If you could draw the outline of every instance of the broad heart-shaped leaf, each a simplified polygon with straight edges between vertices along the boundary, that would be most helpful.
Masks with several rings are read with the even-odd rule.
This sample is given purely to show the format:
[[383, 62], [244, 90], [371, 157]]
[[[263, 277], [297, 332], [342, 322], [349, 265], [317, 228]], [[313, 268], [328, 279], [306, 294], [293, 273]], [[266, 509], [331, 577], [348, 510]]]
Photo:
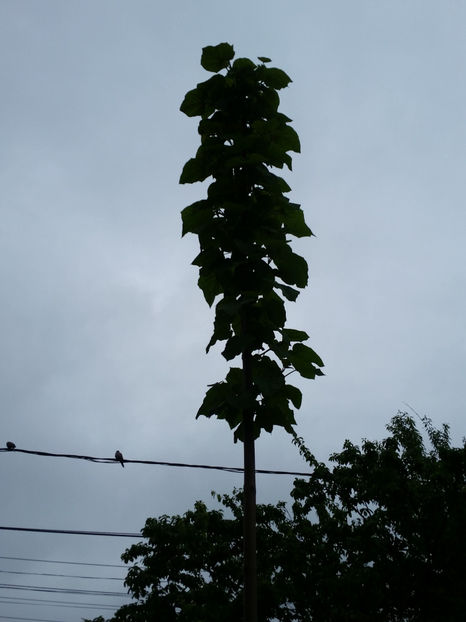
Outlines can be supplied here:
[[289, 342], [299, 342], [306, 341], [310, 336], [304, 331], [289, 328], [285, 328], [281, 331], [284, 338]]
[[216, 383], [209, 388], [199, 409], [196, 418], [202, 415], [208, 417], [214, 415], [221, 419], [225, 419], [233, 430], [240, 424], [244, 409], [254, 408], [255, 404], [255, 396], [246, 391], [244, 385], [243, 370], [239, 368], [230, 368], [225, 380], [221, 382]]
[[208, 80], [197, 84], [197, 87], [187, 93], [180, 107], [180, 111], [191, 117], [196, 116], [201, 116], [205, 117], [213, 113], [216, 109], [217, 102], [223, 95], [225, 88], [225, 77], [220, 74], [212, 75]]
[[194, 183], [199, 181], [203, 181], [211, 174], [205, 171], [204, 164], [200, 158], [192, 158], [187, 161], [183, 168], [182, 174], [181, 174], [179, 182], [181, 184], [190, 183]]
[[290, 192], [291, 188], [284, 179], [274, 174], [269, 171], [264, 172], [264, 174], [261, 174], [257, 181], [261, 183], [266, 191], [276, 193], [283, 193]]
[[261, 318], [264, 322], [266, 318], [277, 329], [281, 328], [286, 323], [286, 313], [283, 299], [274, 292], [270, 292], [264, 296], [257, 304], [257, 308], [261, 310]]
[[289, 252], [284, 252], [272, 255], [272, 258], [277, 267], [279, 278], [289, 285], [295, 285], [301, 288], [306, 287], [308, 280], [308, 268], [306, 260], [302, 257], [294, 253], [289, 248]]
[[291, 433], [292, 426], [296, 423], [293, 412], [289, 405], [287, 397], [283, 391], [278, 393], [268, 396], [263, 399], [261, 404], [257, 409], [256, 422], [260, 431], [261, 428], [268, 432], [272, 432], [274, 426], [280, 426]]
[[287, 87], [290, 82], [291, 82], [291, 78], [282, 70], [277, 68], [273, 68], [267, 67], [262, 70], [260, 76], [264, 83], [271, 87], [275, 89], [281, 89]]
[[239, 58], [234, 61], [233, 66], [233, 70], [236, 74], [237, 71], [248, 71], [250, 72], [254, 70], [256, 66], [250, 59], [246, 58]]
[[296, 387], [292, 385], [285, 385], [284, 391], [286, 395], [296, 409], [300, 409], [302, 402], [302, 392]]
[[227, 67], [230, 61], [234, 56], [234, 50], [231, 44], [225, 42], [214, 46], [207, 46], [202, 49], [201, 63], [202, 67], [208, 71], [215, 73]]
[[238, 356], [243, 352], [244, 348], [244, 341], [241, 336], [234, 335], [228, 339], [225, 347], [222, 352], [222, 356], [228, 361], [233, 359]]
[[216, 274], [209, 273], [203, 270], [199, 277], [198, 282], [198, 286], [202, 291], [204, 295], [205, 299], [209, 306], [211, 306], [215, 300], [216, 296], [221, 294], [223, 290], [215, 275]]
[[251, 369], [253, 381], [256, 385], [264, 397], [272, 395], [280, 391], [284, 385], [284, 381], [283, 374], [277, 363], [266, 356], [260, 357], [256, 355], [253, 358], [251, 364]]
[[180, 111], [190, 117], [198, 116], [203, 114], [204, 108], [204, 102], [199, 88], [195, 88], [186, 94], [182, 103], [180, 107]]
[[284, 149], [287, 151], [293, 151], [299, 153], [301, 149], [298, 135], [292, 127], [288, 125], [283, 125], [279, 132], [277, 131], [275, 132], [274, 137], [275, 141]]
[[209, 417], [211, 416], [226, 403], [228, 388], [224, 382], [217, 382], [209, 388], [199, 409], [196, 418], [202, 415]]
[[299, 204], [289, 203], [282, 207], [283, 221], [284, 227], [286, 232], [297, 237], [308, 237], [313, 235], [311, 230], [305, 222], [304, 214]]
[[287, 299], [291, 301], [296, 301], [297, 298], [299, 294], [299, 291], [289, 286], [277, 283], [274, 286], [280, 289], [285, 297]]
[[302, 376], [306, 378], [314, 379], [316, 375], [324, 375], [318, 367], [323, 367], [324, 365], [321, 359], [313, 349], [301, 343], [296, 343], [289, 352], [288, 355], [289, 360], [294, 367], [300, 374]]
[[209, 343], [206, 348], [206, 352], [208, 353], [210, 348], [218, 341], [226, 340], [231, 338], [232, 336], [231, 319], [228, 314], [224, 312], [221, 308], [219, 310], [219, 304], [223, 301], [219, 301], [221, 302], [217, 304], [215, 317], [214, 322], [214, 331]]
[[199, 234], [211, 221], [212, 217], [212, 210], [208, 200], [200, 200], [188, 206], [182, 210], [182, 237], [187, 233]]

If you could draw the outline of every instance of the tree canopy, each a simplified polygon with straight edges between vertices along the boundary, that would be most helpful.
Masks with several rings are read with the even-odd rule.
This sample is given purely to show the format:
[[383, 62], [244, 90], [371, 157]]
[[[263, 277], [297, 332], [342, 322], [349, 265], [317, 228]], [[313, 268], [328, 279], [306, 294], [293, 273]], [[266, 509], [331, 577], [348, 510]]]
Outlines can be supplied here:
[[194, 157], [185, 163], [179, 183], [193, 183], [212, 179], [205, 198], [185, 207], [182, 212], [183, 232], [198, 235], [200, 251], [192, 263], [199, 268], [199, 285], [210, 307], [216, 300], [214, 329], [206, 351], [219, 342], [225, 342], [222, 354], [228, 362], [242, 356], [243, 368], [231, 367], [224, 381], [211, 385], [197, 414], [226, 420], [234, 432], [234, 440], [245, 438], [245, 412], [251, 413], [253, 437], [259, 436], [262, 430], [271, 432], [274, 426], [282, 426], [290, 433], [295, 422], [293, 409], [301, 406], [302, 396], [299, 389], [285, 381], [285, 376], [292, 370], [311, 380], [322, 373], [323, 362], [314, 350], [304, 343], [309, 337], [305, 331], [286, 328], [285, 300], [294, 301], [308, 282], [308, 265], [304, 258], [292, 251], [290, 244], [292, 237], [310, 237], [312, 233], [306, 222], [300, 205], [290, 201], [286, 195], [291, 189], [285, 180], [271, 169], [293, 166], [290, 152], [300, 152], [300, 139], [290, 124], [291, 119], [279, 111], [279, 92], [292, 81], [282, 69], [268, 66], [270, 59], [261, 56], [258, 64], [247, 58], [235, 58], [233, 46], [227, 43], [202, 48], [201, 65], [214, 75], [187, 93], [179, 109], [190, 117], [201, 117], [198, 127], [201, 143]]
[[[426, 418], [420, 431], [412, 416], [400, 412], [387, 427], [389, 435], [381, 441], [363, 440], [359, 446], [346, 441], [341, 452], [332, 455], [328, 464], [319, 462], [296, 435], [294, 441], [310, 467], [310, 478], [294, 480], [291, 508], [285, 503], [258, 505], [257, 516], [259, 621], [263, 622], [364, 621], [396, 622], [400, 621], [445, 622], [463, 619], [466, 608], [465, 581], [466, 537], [464, 531], [466, 516], [466, 444], [452, 448], [447, 425], [436, 430]], [[125, 585], [137, 601], [119, 609], [110, 622], [136, 622], [150, 619], [171, 622], [217, 621], [236, 622], [241, 616], [242, 566], [242, 514], [241, 491], [217, 497], [223, 507], [211, 510], [201, 501], [182, 516], [164, 516], [148, 519], [142, 531], [144, 540], [126, 550], [121, 558], [130, 565]]]

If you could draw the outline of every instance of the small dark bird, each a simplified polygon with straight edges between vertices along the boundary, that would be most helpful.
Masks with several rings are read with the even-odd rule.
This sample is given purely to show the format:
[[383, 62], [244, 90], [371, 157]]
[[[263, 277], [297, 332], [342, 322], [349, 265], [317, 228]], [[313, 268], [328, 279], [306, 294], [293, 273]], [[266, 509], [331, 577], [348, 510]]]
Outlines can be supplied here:
[[6, 447], [8, 450], [12, 450], [16, 449], [16, 447], [15, 443], [11, 442], [12, 441], [7, 441], [6, 446]]
[[115, 460], [119, 461], [121, 464], [124, 469], [124, 462], [122, 453], [118, 450], [116, 450], [115, 455]]

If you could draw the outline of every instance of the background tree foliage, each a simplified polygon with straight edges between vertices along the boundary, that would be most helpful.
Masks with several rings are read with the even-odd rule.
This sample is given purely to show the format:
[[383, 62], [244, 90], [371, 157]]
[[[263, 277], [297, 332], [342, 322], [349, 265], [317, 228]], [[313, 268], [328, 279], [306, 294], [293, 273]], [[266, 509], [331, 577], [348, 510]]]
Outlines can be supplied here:
[[322, 375], [323, 362], [313, 349], [303, 343], [309, 336], [303, 331], [286, 328], [285, 300], [294, 301], [308, 282], [308, 267], [305, 259], [291, 250], [290, 236], [303, 237], [312, 235], [299, 205], [285, 197], [291, 189], [283, 178], [273, 173], [271, 169], [293, 166], [289, 152], [300, 152], [299, 137], [290, 125], [291, 119], [278, 111], [280, 90], [292, 81], [281, 69], [266, 66], [271, 60], [260, 56], [258, 65], [246, 57], [234, 59], [234, 49], [228, 42], [203, 48], [201, 64], [206, 70], [215, 74], [187, 93], [180, 110], [190, 117], [201, 117], [198, 127], [201, 143], [194, 157], [185, 164], [179, 183], [201, 182], [212, 177], [206, 198], [190, 205], [182, 211], [183, 234], [192, 233], [199, 237], [200, 252], [192, 263], [199, 267], [199, 285], [209, 306], [217, 300], [213, 334], [207, 346], [207, 351], [218, 342], [225, 342], [222, 354], [229, 361], [242, 356], [243, 368], [231, 367], [225, 379], [210, 386], [197, 414], [225, 419], [234, 431], [234, 439], [245, 439], [245, 412], [250, 414], [254, 438], [278, 425], [290, 432], [295, 421], [292, 407], [300, 408], [302, 397], [299, 389], [285, 382], [285, 372], [296, 371], [306, 378]]
[[[289, 622], [331, 621], [438, 622], [463, 620], [466, 609], [465, 574], [466, 544], [466, 444], [452, 448], [447, 425], [437, 431], [427, 419], [423, 420], [426, 444], [412, 417], [400, 412], [387, 427], [390, 434], [380, 442], [364, 440], [359, 447], [346, 440], [342, 452], [332, 455], [330, 465], [318, 462], [297, 436], [294, 441], [311, 468], [312, 475], [307, 479], [296, 479], [292, 493], [293, 503], [290, 513], [284, 503], [257, 506], [257, 537], [261, 552], [258, 563], [259, 620]], [[125, 583], [137, 602], [122, 607], [110, 622], [165, 621], [237, 621], [241, 616], [242, 566], [242, 514], [241, 493], [236, 491], [231, 495], [218, 496], [225, 510], [210, 510], [201, 502], [184, 515], [148, 519], [142, 532], [145, 540], [127, 549], [121, 559], [132, 564]]]

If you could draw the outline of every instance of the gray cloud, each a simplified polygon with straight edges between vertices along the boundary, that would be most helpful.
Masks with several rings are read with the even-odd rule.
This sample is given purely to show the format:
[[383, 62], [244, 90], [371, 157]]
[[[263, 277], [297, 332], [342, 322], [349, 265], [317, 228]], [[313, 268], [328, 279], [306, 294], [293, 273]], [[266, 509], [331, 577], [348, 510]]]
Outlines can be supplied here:
[[[196, 286], [197, 271], [189, 264], [197, 252], [195, 239], [181, 239], [180, 209], [203, 195], [204, 187], [178, 187], [181, 166], [197, 149], [196, 123], [177, 111], [184, 93], [206, 77], [198, 64], [202, 46], [228, 39], [242, 56], [270, 55], [294, 80], [282, 99], [282, 110], [293, 119], [304, 149], [287, 178], [317, 237], [294, 245], [310, 261], [311, 285], [288, 311], [290, 326], [305, 329], [326, 364], [326, 378], [300, 383], [305, 395], [297, 429], [321, 459], [339, 448], [344, 438], [381, 437], [389, 418], [407, 402], [439, 423], [450, 422], [455, 440], [463, 436], [464, 368], [466, 363], [464, 247], [465, 75], [464, 6], [457, 3], [389, 3], [295, 3], [285, 11], [279, 2], [226, 5], [210, 2], [163, 7], [144, 2], [21, 3], [5, 1], [0, 8], [1, 74], [2, 81], [0, 167], [0, 310], [2, 443], [11, 439], [18, 447], [112, 457], [118, 447], [127, 458], [241, 465], [242, 453], [225, 423], [194, 418], [207, 384], [223, 378], [226, 367], [218, 350], [205, 357], [213, 317]], [[147, 516], [186, 511], [196, 498], [209, 499], [210, 490], [227, 491], [241, 482], [237, 475], [155, 467], [104, 465], [2, 453], [2, 523], [6, 525], [138, 532]], [[0, 532], [0, 547], [5, 555], [117, 563], [126, 540]], [[286, 435], [279, 432], [258, 441], [258, 467], [302, 470], [304, 466]], [[286, 498], [292, 480], [260, 476], [259, 500]], [[28, 615], [28, 608], [8, 606], [12, 615]], [[62, 618], [72, 621], [85, 612], [68, 611]], [[43, 609], [41, 617], [56, 617], [56, 611]]]

